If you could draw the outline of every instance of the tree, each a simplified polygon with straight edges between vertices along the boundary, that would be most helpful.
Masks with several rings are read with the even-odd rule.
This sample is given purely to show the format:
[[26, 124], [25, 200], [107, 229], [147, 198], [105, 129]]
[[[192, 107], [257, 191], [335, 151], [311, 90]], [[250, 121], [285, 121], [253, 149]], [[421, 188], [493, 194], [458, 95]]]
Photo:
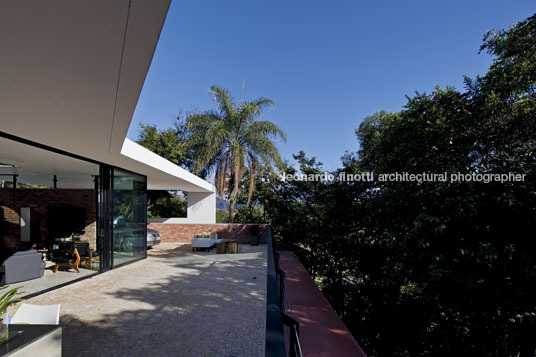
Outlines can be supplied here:
[[255, 186], [255, 176], [259, 167], [263, 166], [273, 171], [274, 167], [282, 168], [283, 164], [273, 139], [278, 138], [286, 140], [285, 134], [272, 122], [263, 120], [256, 120], [265, 108], [274, 107], [274, 101], [262, 97], [253, 101], [240, 101], [237, 105], [233, 100], [228, 91], [216, 86], [211, 86], [210, 92], [217, 107], [217, 111], [208, 111], [204, 113], [191, 115], [186, 120], [186, 129], [188, 133], [187, 145], [193, 152], [193, 172], [198, 173], [204, 170], [208, 172], [215, 171], [217, 193], [221, 196], [228, 195], [230, 206], [230, 221], [234, 221], [237, 198], [240, 192], [240, 184], [246, 169], [249, 171], [250, 184], [247, 205], [249, 205]]
[[187, 216], [187, 207], [186, 202], [182, 201], [178, 195], [169, 191], [149, 191], [148, 198], [148, 205], [147, 216], [153, 218], [185, 217]]
[[[527, 174], [524, 182], [367, 182], [304, 182], [260, 180], [257, 184], [257, 198], [264, 207], [264, 219], [272, 225], [276, 239], [295, 250], [336, 310], [367, 353], [376, 356], [534, 356], [536, 351], [536, 262], [534, 234], [536, 219], [536, 15], [506, 30], [487, 33], [482, 49], [496, 56], [486, 76], [466, 80], [467, 90], [463, 92], [450, 88], [436, 88], [431, 94], [419, 93], [409, 99], [404, 109], [396, 113], [379, 112], [366, 118], [356, 132], [360, 145], [359, 153], [345, 155], [342, 168], [336, 172], [355, 173], [370, 171], [376, 174], [398, 172], [421, 173], [506, 173], [510, 171]], [[314, 172], [320, 168], [304, 155], [296, 155], [302, 173]]]
[[[138, 135], [137, 143], [177, 165], [191, 169], [192, 163], [191, 156], [184, 144], [185, 133], [184, 128], [184, 122], [179, 121], [179, 116], [177, 116], [177, 120], [172, 128], [160, 130], [154, 125], [140, 125], [141, 129]], [[147, 195], [148, 217], [185, 217], [186, 213], [186, 202], [181, 201], [179, 197], [175, 193], [165, 190], [150, 190]]]
[[160, 130], [154, 125], [148, 125], [140, 124], [141, 129], [138, 134], [137, 143], [143, 146], [153, 152], [177, 165], [188, 169], [192, 168], [191, 154], [184, 144], [185, 140], [185, 133], [184, 122], [181, 122], [180, 117], [177, 115], [177, 120], [172, 128]]

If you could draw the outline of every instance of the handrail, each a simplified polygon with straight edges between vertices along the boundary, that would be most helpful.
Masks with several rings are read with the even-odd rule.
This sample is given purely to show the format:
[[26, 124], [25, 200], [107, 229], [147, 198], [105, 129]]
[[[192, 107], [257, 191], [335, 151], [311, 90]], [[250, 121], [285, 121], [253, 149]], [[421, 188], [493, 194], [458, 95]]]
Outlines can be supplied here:
[[279, 280], [279, 300], [284, 328], [285, 336], [285, 346], [289, 357], [302, 357], [301, 346], [299, 340], [299, 322], [290, 316], [292, 309], [292, 307], [289, 300], [285, 282], [285, 272], [280, 267], [280, 256], [276, 248], [274, 246], [274, 259], [276, 267], [276, 273]]
[[289, 345], [289, 356], [297, 356], [302, 357], [302, 352], [300, 343], [299, 338], [299, 322], [283, 312], [282, 316], [283, 320], [283, 324], [289, 327], [291, 331]]
[[272, 236], [270, 226], [268, 232], [268, 240], [267, 244], [268, 248], [267, 261], [267, 282], [266, 325], [265, 357], [278, 357], [285, 356], [286, 352], [281, 308], [279, 286], [277, 279], [277, 275], [274, 249], [272, 241]]
[[267, 302], [266, 335], [265, 356], [278, 356], [302, 357], [302, 352], [299, 337], [299, 322], [290, 316], [288, 313], [291, 309], [285, 285], [285, 272], [280, 268], [279, 259], [279, 254], [274, 246], [270, 226], [268, 232], [268, 237]]

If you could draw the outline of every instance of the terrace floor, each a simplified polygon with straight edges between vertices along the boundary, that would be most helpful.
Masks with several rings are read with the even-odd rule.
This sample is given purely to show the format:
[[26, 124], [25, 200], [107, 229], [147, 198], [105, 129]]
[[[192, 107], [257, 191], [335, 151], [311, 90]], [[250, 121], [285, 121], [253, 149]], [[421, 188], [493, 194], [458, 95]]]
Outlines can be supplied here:
[[239, 245], [239, 254], [216, 254], [214, 249], [210, 252], [192, 252], [189, 244], [163, 243], [148, 251], [148, 259], [116, 269], [30, 299], [25, 302], [41, 305], [61, 303], [60, 324], [63, 328], [63, 355], [69, 356], [263, 356], [265, 343], [266, 289], [267, 250], [265, 245], [257, 246]]
[[62, 266], [55, 274], [53, 271], [55, 264], [47, 260], [47, 266], [42, 277], [17, 283], [9, 284], [10, 288], [20, 287], [19, 292], [20, 296], [26, 296], [70, 282], [87, 276], [96, 274], [98, 272], [81, 267], [79, 273], [72, 269], [66, 269]]

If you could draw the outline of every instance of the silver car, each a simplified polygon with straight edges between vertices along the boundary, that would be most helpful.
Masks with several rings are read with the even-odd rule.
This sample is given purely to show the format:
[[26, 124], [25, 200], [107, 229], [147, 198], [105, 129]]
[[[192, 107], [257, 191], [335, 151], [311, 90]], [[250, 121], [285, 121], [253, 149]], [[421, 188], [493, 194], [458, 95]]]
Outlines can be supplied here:
[[149, 248], [155, 245], [157, 245], [161, 243], [161, 234], [157, 231], [156, 230], [147, 228], [147, 247]]

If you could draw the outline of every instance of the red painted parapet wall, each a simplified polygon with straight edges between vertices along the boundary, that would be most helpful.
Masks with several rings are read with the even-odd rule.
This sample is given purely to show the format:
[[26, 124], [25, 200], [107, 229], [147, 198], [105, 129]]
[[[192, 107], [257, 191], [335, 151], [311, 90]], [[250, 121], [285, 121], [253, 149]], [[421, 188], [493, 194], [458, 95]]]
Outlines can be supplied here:
[[[206, 232], [213, 232], [217, 233], [219, 239], [233, 239], [240, 243], [250, 243], [250, 229], [253, 224], [199, 224], [177, 223], [149, 223], [148, 228], [154, 229], [160, 232], [162, 236], [162, 242], [177, 242], [190, 243], [195, 234]], [[265, 224], [259, 224], [260, 232], [260, 243], [267, 243], [268, 235], [269, 225]]]

